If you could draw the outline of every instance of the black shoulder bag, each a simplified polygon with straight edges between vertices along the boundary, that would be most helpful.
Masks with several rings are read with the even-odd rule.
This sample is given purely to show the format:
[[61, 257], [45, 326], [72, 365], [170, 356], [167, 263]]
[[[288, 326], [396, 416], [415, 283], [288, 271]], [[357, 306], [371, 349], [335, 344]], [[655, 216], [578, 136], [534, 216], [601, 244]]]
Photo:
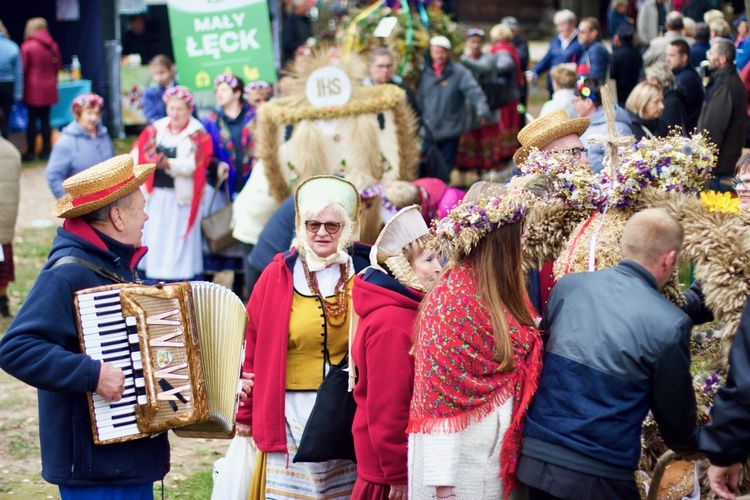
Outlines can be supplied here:
[[[293, 458], [293, 462], [321, 462], [338, 459], [355, 461], [354, 442], [352, 432], [352, 425], [356, 408], [353, 393], [348, 390], [349, 376], [348, 353], [337, 366], [331, 364], [329, 351], [327, 345], [327, 327], [324, 332], [324, 360], [330, 368], [318, 390], [315, 403], [300, 440], [297, 452]], [[321, 301], [326, 299], [320, 296]]]

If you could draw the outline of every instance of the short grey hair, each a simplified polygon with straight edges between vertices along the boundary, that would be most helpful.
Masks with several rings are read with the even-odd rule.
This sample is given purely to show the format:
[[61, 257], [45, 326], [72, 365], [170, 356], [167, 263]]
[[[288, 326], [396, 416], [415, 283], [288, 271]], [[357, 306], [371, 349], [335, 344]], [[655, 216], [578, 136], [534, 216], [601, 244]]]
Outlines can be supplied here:
[[731, 40], [724, 38], [714, 38], [710, 43], [711, 47], [716, 46], [718, 54], [725, 56], [727, 60], [727, 64], [733, 64], [735, 59], [736, 54], [736, 50], [734, 45]]
[[370, 52], [369, 58], [369, 62], [374, 62], [375, 59], [380, 56], [385, 56], [390, 57], [393, 61], [394, 57], [391, 51], [386, 47], [378, 47]]
[[645, 71], [647, 79], [656, 81], [662, 88], [667, 89], [672, 88], [675, 82], [674, 74], [666, 62], [659, 61], [648, 66]]
[[575, 13], [567, 9], [562, 10], [558, 11], [554, 14], [553, 21], [556, 25], [564, 22], [576, 24], [577, 22], [577, 17]]
[[132, 195], [136, 191], [134, 191], [100, 208], [79, 217], [88, 224], [92, 224], [100, 222], [105, 222], [109, 221], [111, 209], [115, 207], [129, 207], [132, 203], [131, 199]]

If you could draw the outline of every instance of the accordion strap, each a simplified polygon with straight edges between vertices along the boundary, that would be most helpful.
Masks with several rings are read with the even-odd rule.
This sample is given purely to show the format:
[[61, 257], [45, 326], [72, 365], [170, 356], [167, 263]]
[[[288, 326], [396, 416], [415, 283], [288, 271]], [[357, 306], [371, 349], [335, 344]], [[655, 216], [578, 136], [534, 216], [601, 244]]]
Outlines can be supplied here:
[[49, 269], [53, 269], [61, 265], [78, 264], [107, 279], [119, 283], [130, 283], [130, 282], [117, 274], [106, 269], [101, 266], [96, 265], [84, 259], [73, 256], [64, 256], [57, 260]]

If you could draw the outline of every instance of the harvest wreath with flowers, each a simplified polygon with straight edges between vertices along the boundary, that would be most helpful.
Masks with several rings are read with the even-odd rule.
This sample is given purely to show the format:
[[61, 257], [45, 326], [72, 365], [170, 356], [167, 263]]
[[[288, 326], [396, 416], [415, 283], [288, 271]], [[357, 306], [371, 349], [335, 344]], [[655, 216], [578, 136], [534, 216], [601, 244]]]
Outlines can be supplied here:
[[[706, 305], [713, 313], [718, 323], [693, 332], [691, 347], [699, 424], [707, 423], [714, 395], [723, 382], [728, 366], [728, 352], [750, 289], [750, 217], [740, 212], [738, 200], [726, 193], [698, 192], [709, 175], [716, 158], [716, 148], [704, 137], [698, 134], [688, 138], [673, 135], [663, 139], [645, 139], [631, 147], [621, 149], [614, 172], [593, 173], [585, 163], [548, 152], [533, 151], [521, 169], [524, 174], [548, 173], [556, 178], [550, 199], [537, 201], [525, 220], [530, 236], [526, 240], [526, 265], [537, 267], [546, 260], [556, 259], [555, 271], [557, 278], [566, 273], [606, 268], [616, 264], [620, 258], [619, 241], [623, 225], [632, 214], [647, 207], [657, 207], [667, 210], [681, 222], [685, 230], [682, 257], [694, 266], [694, 277], [701, 282]], [[653, 418], [646, 418], [642, 443], [641, 477], [650, 476], [666, 449]], [[691, 466], [685, 477], [675, 477], [680, 467], [674, 466], [670, 490], [676, 490], [678, 484], [692, 490], [692, 480], [682, 481], [693, 473]], [[682, 298], [675, 276], [664, 293], [677, 303]], [[740, 483], [740, 491], [750, 491], [750, 476], [744, 471]], [[708, 488], [704, 479], [702, 486], [704, 494]]]

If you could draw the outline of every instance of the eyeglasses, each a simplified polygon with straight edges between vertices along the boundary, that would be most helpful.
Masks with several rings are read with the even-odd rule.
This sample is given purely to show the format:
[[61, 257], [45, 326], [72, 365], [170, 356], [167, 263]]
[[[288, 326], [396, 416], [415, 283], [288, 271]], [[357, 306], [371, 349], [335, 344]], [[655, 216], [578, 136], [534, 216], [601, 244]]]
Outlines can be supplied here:
[[485, 32], [481, 29], [475, 28], [473, 28], [468, 30], [466, 35], [467, 37], [476, 36], [483, 37], [485, 36]]
[[730, 183], [732, 187], [735, 191], [739, 190], [740, 187], [745, 190], [750, 190], [750, 179], [742, 180], [744, 179], [736, 178], [731, 178]]
[[587, 148], [574, 147], [574, 148], [565, 149], [553, 151], [555, 153], [559, 153], [570, 154], [574, 158], [579, 159], [588, 152]]
[[312, 220], [306, 220], [305, 223], [306, 230], [312, 233], [317, 233], [322, 225], [324, 227], [326, 232], [330, 235], [334, 235], [338, 233], [343, 225], [343, 223], [339, 222], [329, 221], [331, 222], [323, 222]]

